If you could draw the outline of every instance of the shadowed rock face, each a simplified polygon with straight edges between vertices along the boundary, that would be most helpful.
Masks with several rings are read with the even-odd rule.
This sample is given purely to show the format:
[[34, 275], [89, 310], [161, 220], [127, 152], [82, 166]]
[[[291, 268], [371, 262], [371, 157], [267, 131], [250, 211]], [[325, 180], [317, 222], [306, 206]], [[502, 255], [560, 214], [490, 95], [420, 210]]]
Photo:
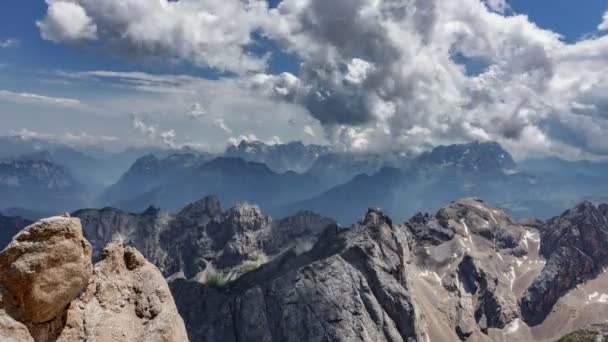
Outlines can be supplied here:
[[152, 208], [140, 214], [133, 214], [110, 208], [100, 210], [90, 209], [75, 212], [73, 216], [82, 219], [85, 235], [93, 245], [94, 257], [98, 256], [102, 248], [110, 241], [119, 239], [141, 251], [145, 257], [157, 265], [167, 277], [181, 272], [189, 279], [207, 268], [209, 264], [221, 269], [238, 265], [246, 261], [255, 261], [276, 255], [294, 245], [303, 246], [312, 245], [325, 227], [335, 222], [310, 212], [302, 212], [283, 220], [274, 220], [254, 205], [245, 204], [223, 211], [217, 197], [208, 197], [187, 206], [176, 215], [166, 214]]
[[[541, 250], [541, 228], [543, 244], [552, 243], [543, 223], [531, 220], [524, 223], [515, 222], [504, 211], [475, 199], [465, 199], [450, 204], [433, 215], [419, 214], [403, 225], [393, 223], [380, 209], [370, 209], [361, 222], [347, 229], [332, 225], [326, 228], [311, 248], [303, 252], [292, 246], [286, 248], [257, 269], [220, 283], [177, 278], [169, 282], [192, 341], [335, 341], [455, 341], [554, 340], [569, 331], [608, 317], [585, 318], [577, 313], [572, 323], [556, 328], [550, 319], [546, 325], [531, 326], [521, 319], [527, 319], [519, 304], [529, 288], [540, 278], [546, 261]], [[241, 232], [255, 232], [267, 218], [242, 209], [236, 216], [249, 218], [240, 229], [231, 225], [228, 241]], [[564, 303], [553, 315], [572, 314], [572, 310]], [[219, 254], [207, 260], [216, 262], [223, 257]], [[586, 304], [576, 301], [576, 307], [584, 308]], [[598, 304], [590, 304], [589, 308], [595, 310]]]
[[131, 247], [126, 248], [118, 243], [110, 244], [102, 254], [102, 260], [93, 268], [91, 261], [91, 246], [83, 237], [80, 222], [77, 218], [56, 217], [40, 221], [26, 228], [14, 238], [10, 245], [0, 253], [0, 338], [4, 341], [32, 341], [36, 342], [57, 341], [65, 342], [80, 341], [187, 341], [186, 332], [166, 282], [157, 268], [145, 260], [141, 254]]
[[561, 215], [548, 221], [542, 228], [542, 242], [540, 252], [547, 260], [546, 266], [527, 291], [521, 302], [522, 313], [525, 320], [532, 325], [540, 324], [544, 320], [560, 297], [575, 287], [597, 276], [608, 264], [608, 220], [606, 216], [606, 205], [601, 205], [599, 208], [588, 202], [584, 202]]
[[[362, 224], [347, 231], [332, 225], [327, 228], [311, 251], [301, 254], [291, 250], [257, 270], [243, 276], [225, 288], [208, 287], [186, 280], [177, 280], [171, 285], [187, 324], [191, 339], [198, 341], [375, 341], [400, 341], [416, 339], [415, 315], [411, 296], [405, 283], [404, 263], [409, 253], [405, 231], [394, 225], [382, 213], [370, 210]], [[186, 300], [197, 297], [201, 299], [189, 305], [185, 305]]]

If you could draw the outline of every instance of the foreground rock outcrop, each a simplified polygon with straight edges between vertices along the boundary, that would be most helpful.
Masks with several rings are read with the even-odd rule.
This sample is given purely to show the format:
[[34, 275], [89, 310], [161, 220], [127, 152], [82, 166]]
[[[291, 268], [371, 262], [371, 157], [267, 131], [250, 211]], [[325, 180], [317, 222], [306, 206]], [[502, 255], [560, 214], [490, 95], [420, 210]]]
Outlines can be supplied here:
[[14, 238], [7, 248], [0, 252], [0, 341], [11, 341], [188, 341], [183, 322], [177, 311], [170, 292], [162, 274], [135, 249], [118, 243], [111, 243], [102, 254], [102, 260], [93, 268], [91, 260], [92, 246], [84, 239], [79, 219], [66, 217], [55, 217], [38, 222], [26, 228]]

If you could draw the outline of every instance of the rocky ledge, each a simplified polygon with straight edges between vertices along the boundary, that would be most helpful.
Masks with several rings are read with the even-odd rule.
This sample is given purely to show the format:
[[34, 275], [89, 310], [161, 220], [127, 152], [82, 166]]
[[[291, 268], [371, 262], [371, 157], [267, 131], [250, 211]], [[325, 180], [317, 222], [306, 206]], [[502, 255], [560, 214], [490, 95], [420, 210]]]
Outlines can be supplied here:
[[0, 253], [0, 340], [5, 341], [142, 341], [188, 341], [183, 321], [177, 311], [172, 295], [160, 271], [133, 248], [117, 243], [110, 243], [104, 250], [100, 262], [93, 266], [91, 259], [92, 249], [83, 236], [79, 219], [64, 217], [55, 217], [40, 221], [26, 228], [13, 238], [12, 242]]

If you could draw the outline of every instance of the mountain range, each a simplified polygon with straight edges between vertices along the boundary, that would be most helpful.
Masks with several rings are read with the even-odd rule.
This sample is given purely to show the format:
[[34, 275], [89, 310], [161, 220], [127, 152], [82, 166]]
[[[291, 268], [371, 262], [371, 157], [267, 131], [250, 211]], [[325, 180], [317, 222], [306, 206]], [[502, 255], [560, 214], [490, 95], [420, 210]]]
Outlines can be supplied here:
[[608, 164], [600, 162], [566, 161], [554, 158], [516, 161], [496, 142], [478, 142], [438, 147], [416, 156], [393, 153], [384, 154], [343, 152], [324, 146], [303, 144], [298, 142], [274, 145], [245, 141], [227, 148], [225, 152], [216, 154], [184, 148], [178, 150], [134, 149], [112, 154], [90, 149], [77, 150], [70, 147], [37, 139], [6, 137], [0, 141], [0, 156], [5, 156], [6, 176], [11, 174], [10, 168], [25, 167], [23, 174], [36, 173], [36, 168], [42, 165], [62, 176], [64, 184], [73, 184], [56, 200], [38, 196], [56, 180], [40, 178], [39, 190], [33, 191], [24, 185], [11, 188], [18, 195], [4, 196], [5, 201], [0, 203], [0, 210], [10, 215], [21, 215], [33, 219], [83, 207], [102, 207], [109, 206], [132, 211], [142, 211], [151, 205], [174, 213], [187, 204], [207, 195], [217, 195], [222, 202], [232, 206], [245, 201], [258, 204], [276, 217], [285, 217], [302, 210], [311, 210], [346, 223], [356, 222], [361, 212], [372, 206], [381, 207], [395, 219], [403, 220], [419, 211], [429, 211], [453, 199], [474, 196], [484, 198], [504, 208], [516, 218], [535, 217], [548, 218], [583, 200], [598, 202], [607, 200], [605, 194], [608, 189]]
[[255, 205], [243, 204], [224, 210], [216, 197], [208, 197], [190, 204], [174, 215], [152, 208], [138, 214], [110, 208], [78, 210], [70, 215], [81, 223], [84, 236], [90, 243], [93, 260], [108, 264], [108, 248], [117, 243], [142, 251], [142, 257], [153, 263], [166, 278], [190, 341], [511, 341], [555, 341], [563, 336], [602, 335], [605, 330], [608, 277], [608, 206], [582, 202], [552, 219], [515, 221], [502, 209], [473, 198], [451, 202], [434, 214], [418, 213], [402, 224], [395, 222], [380, 209], [370, 207], [357, 224], [346, 226], [311, 212], [301, 212], [285, 219], [275, 220]]

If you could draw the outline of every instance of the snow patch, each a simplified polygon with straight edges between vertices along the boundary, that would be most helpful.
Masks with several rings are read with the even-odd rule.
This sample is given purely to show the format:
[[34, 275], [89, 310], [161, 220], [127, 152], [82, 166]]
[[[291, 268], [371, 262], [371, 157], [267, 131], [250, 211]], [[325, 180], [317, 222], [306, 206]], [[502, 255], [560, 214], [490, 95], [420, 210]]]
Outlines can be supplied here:
[[516, 332], [520, 329], [520, 319], [517, 319], [505, 327], [505, 334], [512, 334]]
[[489, 211], [491, 219], [495, 222], [494, 223], [498, 225], [498, 221], [496, 219], [493, 214], [493, 211]]
[[510, 281], [510, 288], [512, 292], [516, 278], [515, 268], [512, 265], [510, 268], [510, 272], [508, 277]]

